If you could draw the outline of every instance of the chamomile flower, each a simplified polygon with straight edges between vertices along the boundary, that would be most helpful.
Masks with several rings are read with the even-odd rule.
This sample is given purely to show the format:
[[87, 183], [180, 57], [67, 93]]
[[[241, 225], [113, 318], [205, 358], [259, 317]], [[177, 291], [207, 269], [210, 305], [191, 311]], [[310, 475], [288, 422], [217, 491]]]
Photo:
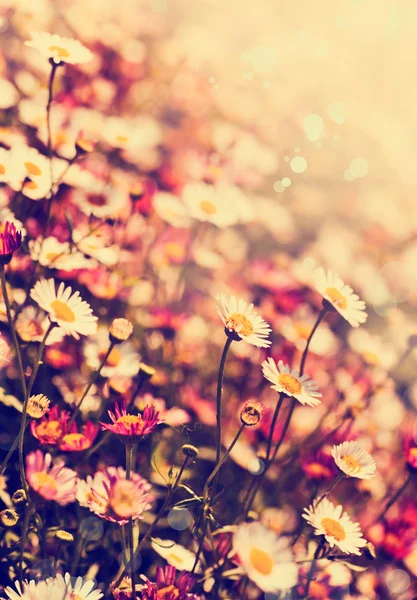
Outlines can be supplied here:
[[263, 374], [265, 378], [273, 384], [271, 387], [280, 393], [284, 393], [289, 396], [296, 398], [302, 405], [316, 406], [322, 402], [318, 399], [323, 395], [318, 390], [317, 384], [306, 375], [300, 376], [298, 371], [289, 367], [280, 360], [277, 365], [273, 359], [270, 357], [262, 363]]
[[326, 271], [321, 267], [313, 271], [313, 277], [316, 289], [323, 297], [341, 316], [347, 320], [352, 327], [357, 327], [366, 321], [368, 315], [365, 311], [366, 305], [364, 301], [360, 300], [359, 296], [353, 292], [352, 288], [344, 283], [337, 273], [331, 270]]
[[279, 538], [274, 532], [258, 522], [241, 524], [233, 537], [233, 548], [249, 578], [264, 592], [278, 593], [279, 591], [289, 589], [296, 585], [298, 577], [298, 569], [293, 559], [292, 553], [285, 538]]
[[228, 297], [223, 295], [216, 296], [217, 304], [216, 309], [224, 324], [227, 334], [235, 340], [243, 340], [250, 344], [262, 348], [270, 347], [271, 341], [267, 339], [271, 330], [268, 323], [263, 320], [253, 309], [255, 305], [247, 303], [244, 299], [237, 300], [235, 296]]
[[360, 548], [363, 548], [367, 542], [363, 537], [359, 524], [352, 521], [348, 515], [344, 513], [341, 505], [336, 506], [326, 497], [319, 502], [304, 510], [303, 518], [315, 529], [315, 534], [324, 536], [332, 549], [335, 545], [343, 552], [347, 554], [361, 555]]
[[26, 174], [24, 167], [18, 160], [15, 160], [11, 152], [0, 147], [0, 182], [10, 184], [13, 189], [19, 189]]
[[[24, 342], [41, 342], [43, 339], [50, 324], [49, 319], [44, 314], [40, 315], [34, 306], [26, 306], [19, 314], [16, 323], [16, 329], [20, 339]], [[62, 341], [65, 336], [65, 331], [59, 327], [54, 327], [50, 332], [46, 342], [46, 346]]]
[[[192, 571], [196, 557], [194, 553], [172, 540], [165, 539], [153, 538], [152, 543], [152, 547], [162, 558], [166, 560], [168, 564], [181, 570]], [[197, 572], [201, 569], [200, 564], [197, 568]]]
[[338, 468], [347, 476], [362, 479], [370, 479], [375, 475], [376, 467], [375, 461], [370, 454], [366, 451], [355, 441], [346, 441], [338, 445], [333, 446], [331, 453]]
[[159, 217], [174, 227], [179, 228], [188, 228], [191, 221], [186, 208], [182, 201], [176, 195], [166, 192], [159, 191], [155, 194], [152, 200], [152, 203], [155, 210]]
[[46, 58], [51, 59], [57, 64], [63, 62], [71, 64], [78, 64], [90, 61], [93, 57], [92, 52], [80, 43], [78, 40], [62, 37], [56, 34], [52, 34], [45, 32], [31, 32], [32, 39], [24, 44], [39, 51], [41, 55]]
[[59, 242], [55, 237], [51, 236], [44, 239], [32, 240], [28, 244], [32, 260], [39, 261], [40, 265], [65, 271], [71, 271], [75, 269], [88, 268], [91, 266], [89, 260], [80, 252], [71, 249], [69, 242]]
[[98, 589], [94, 589], [95, 585], [94, 581], [85, 581], [80, 577], [73, 577], [68, 573], [63, 574], [59, 573], [56, 577], [50, 577], [45, 580], [37, 581], [33, 579], [28, 582], [24, 581], [21, 585], [19, 581], [15, 581], [15, 587], [17, 591], [10, 587], [6, 587], [4, 591], [8, 600], [55, 600], [59, 598], [59, 600], [99, 600], [103, 597], [103, 593]]
[[226, 227], [234, 224], [238, 221], [239, 217], [231, 202], [225, 202], [223, 196], [214, 186], [201, 182], [190, 182], [184, 188], [182, 194], [182, 198], [190, 216], [196, 220], [209, 222], [221, 227]]
[[63, 329], [67, 334], [79, 339], [80, 335], [90, 335], [95, 333], [97, 329], [97, 318], [92, 314], [92, 310], [89, 304], [82, 300], [78, 291], [72, 293], [72, 287], [65, 287], [65, 283], [61, 283], [56, 291], [55, 286], [55, 282], [52, 278], [48, 280], [43, 279], [37, 282], [31, 291], [30, 295], [35, 302], [48, 313], [49, 319]]

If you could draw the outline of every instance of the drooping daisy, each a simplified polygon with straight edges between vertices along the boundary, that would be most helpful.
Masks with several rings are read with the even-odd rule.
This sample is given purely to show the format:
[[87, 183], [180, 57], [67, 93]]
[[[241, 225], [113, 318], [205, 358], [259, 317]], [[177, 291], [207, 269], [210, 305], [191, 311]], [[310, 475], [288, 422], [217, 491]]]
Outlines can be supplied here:
[[313, 271], [313, 277], [316, 289], [331, 306], [348, 321], [351, 326], [356, 327], [365, 322], [367, 318], [367, 313], [365, 312], [366, 306], [365, 302], [360, 299], [358, 295], [354, 293], [351, 287], [345, 284], [338, 274], [331, 270], [325, 271], [321, 266]]
[[39, 51], [42, 56], [52, 59], [57, 64], [63, 62], [71, 64], [78, 64], [90, 61], [93, 57], [92, 52], [78, 41], [73, 39], [62, 37], [56, 34], [52, 34], [45, 32], [31, 32], [32, 39], [24, 43], [26, 45]]
[[277, 536], [274, 532], [258, 522], [241, 524], [233, 537], [233, 548], [247, 575], [262, 591], [275, 593], [291, 588], [296, 585], [298, 577], [298, 569], [293, 559], [292, 552], [286, 540]]
[[49, 319], [63, 329], [67, 334], [71, 335], [77, 339], [82, 335], [90, 335], [95, 333], [97, 329], [97, 318], [92, 314], [92, 310], [89, 304], [81, 299], [79, 292], [77, 291], [72, 294], [72, 287], [65, 287], [64, 283], [59, 284], [58, 292], [56, 292], [54, 279], [47, 280], [42, 279], [35, 284], [30, 294], [34, 301], [49, 314]]
[[164, 568], [157, 566], [156, 571], [155, 582], [151, 582], [149, 579], [145, 578], [145, 583], [141, 591], [141, 600], [199, 600], [200, 597], [196, 594], [192, 593], [192, 589], [196, 581], [195, 577], [188, 572], [184, 571], [177, 574], [176, 568], [172, 566], [167, 566]]
[[[192, 572], [196, 557], [194, 553], [172, 540], [153, 538], [152, 543], [152, 547], [162, 558], [166, 560], [168, 564], [178, 569]], [[198, 565], [197, 572], [202, 568]]]
[[94, 477], [88, 476], [86, 481], [79, 480], [78, 484], [77, 497], [78, 502], [100, 517], [120, 525], [126, 524], [130, 517], [134, 520], [142, 518], [143, 513], [150, 509], [154, 498], [151, 492], [151, 486], [147, 480], [135, 473], [131, 473], [131, 478], [127, 481], [125, 469], [119, 467], [109, 467], [104, 470], [96, 472]]
[[153, 406], [146, 406], [141, 415], [128, 414], [125, 403], [119, 406], [116, 402], [114, 411], [108, 410], [108, 413], [113, 424], [101, 423], [103, 430], [108, 430], [118, 435], [123, 442], [128, 443], [137, 442], [142, 436], [150, 434], [154, 430], [156, 426], [162, 423], [157, 412]]
[[53, 463], [51, 454], [43, 454], [41, 450], [36, 450], [28, 455], [26, 459], [26, 477], [29, 485], [36, 495], [44, 500], [51, 501], [55, 501], [62, 506], [64, 506], [76, 500], [77, 477], [77, 473], [71, 469], [65, 467], [63, 461], [57, 460]]
[[338, 445], [333, 446], [331, 453], [338, 468], [347, 476], [362, 479], [370, 479], [375, 475], [376, 467], [376, 463], [370, 454], [366, 451], [355, 441], [346, 441]]
[[315, 529], [315, 534], [324, 536], [332, 549], [336, 545], [343, 553], [350, 554], [360, 555], [361, 553], [359, 549], [364, 547], [367, 542], [362, 536], [362, 532], [358, 523], [352, 522], [347, 513], [343, 513], [343, 508], [341, 505], [335, 506], [326, 496], [318, 503], [304, 510], [303, 518]]
[[289, 367], [288, 365], [284, 365], [283, 361], [279, 361], [278, 364], [270, 357], [262, 363], [263, 374], [265, 378], [273, 384], [271, 387], [280, 393], [284, 393], [288, 396], [295, 397], [302, 405], [316, 406], [322, 402], [318, 399], [323, 395], [318, 390], [317, 384], [306, 375], [300, 376], [298, 371]]
[[247, 303], [244, 299], [238, 299], [234, 296], [228, 297], [224, 295], [220, 295], [216, 297], [217, 303], [216, 309], [225, 326], [226, 333], [236, 340], [243, 340], [260, 348], [270, 347], [271, 341], [267, 339], [271, 330], [268, 323], [263, 320], [253, 309], [255, 305]]

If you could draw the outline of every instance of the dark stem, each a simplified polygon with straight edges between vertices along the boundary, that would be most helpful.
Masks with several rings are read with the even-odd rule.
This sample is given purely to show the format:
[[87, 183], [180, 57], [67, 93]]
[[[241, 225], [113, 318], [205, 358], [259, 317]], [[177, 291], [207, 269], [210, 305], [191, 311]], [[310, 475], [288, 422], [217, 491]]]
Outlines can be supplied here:
[[407, 478], [401, 486], [397, 491], [387, 503], [382, 511], [374, 522], [377, 523], [382, 520], [391, 507], [396, 502], [406, 489], [410, 483], [414, 474], [410, 473]]
[[[129, 540], [129, 549], [130, 569], [132, 592], [131, 596], [132, 600], [136, 600], [136, 573], [134, 553], [134, 547], [133, 524], [133, 519], [134, 518], [130, 517], [128, 526]], [[132, 471], [134, 454], [135, 449], [135, 445], [126, 445], [126, 479], [130, 480]]]
[[324, 547], [325, 542], [325, 538], [323, 537], [315, 552], [313, 560], [309, 571], [305, 588], [304, 593], [304, 598], [306, 599], [308, 598], [308, 594], [311, 582], [313, 578], [317, 560], [319, 557], [321, 552]]

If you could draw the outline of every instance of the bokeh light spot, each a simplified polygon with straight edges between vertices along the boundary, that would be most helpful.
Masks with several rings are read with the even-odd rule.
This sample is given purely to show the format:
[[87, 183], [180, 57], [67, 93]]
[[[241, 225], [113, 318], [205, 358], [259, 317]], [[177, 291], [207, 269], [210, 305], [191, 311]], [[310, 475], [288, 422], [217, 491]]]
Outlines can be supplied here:
[[293, 172], [298, 173], [302, 173], [306, 171], [307, 167], [307, 162], [305, 158], [301, 156], [297, 156], [292, 159], [290, 163], [291, 168]]
[[179, 508], [173, 507], [169, 512], [167, 518], [169, 524], [174, 530], [181, 531], [187, 529], [190, 525], [192, 521], [192, 516], [189, 510], [184, 508]]

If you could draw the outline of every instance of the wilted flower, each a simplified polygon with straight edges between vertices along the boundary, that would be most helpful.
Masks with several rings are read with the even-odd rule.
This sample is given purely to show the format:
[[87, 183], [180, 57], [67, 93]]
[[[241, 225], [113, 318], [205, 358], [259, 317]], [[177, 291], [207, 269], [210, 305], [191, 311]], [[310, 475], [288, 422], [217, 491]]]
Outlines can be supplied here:
[[0, 520], [2, 524], [6, 527], [12, 527], [18, 523], [19, 517], [18, 513], [13, 509], [5, 509], [0, 512]]

